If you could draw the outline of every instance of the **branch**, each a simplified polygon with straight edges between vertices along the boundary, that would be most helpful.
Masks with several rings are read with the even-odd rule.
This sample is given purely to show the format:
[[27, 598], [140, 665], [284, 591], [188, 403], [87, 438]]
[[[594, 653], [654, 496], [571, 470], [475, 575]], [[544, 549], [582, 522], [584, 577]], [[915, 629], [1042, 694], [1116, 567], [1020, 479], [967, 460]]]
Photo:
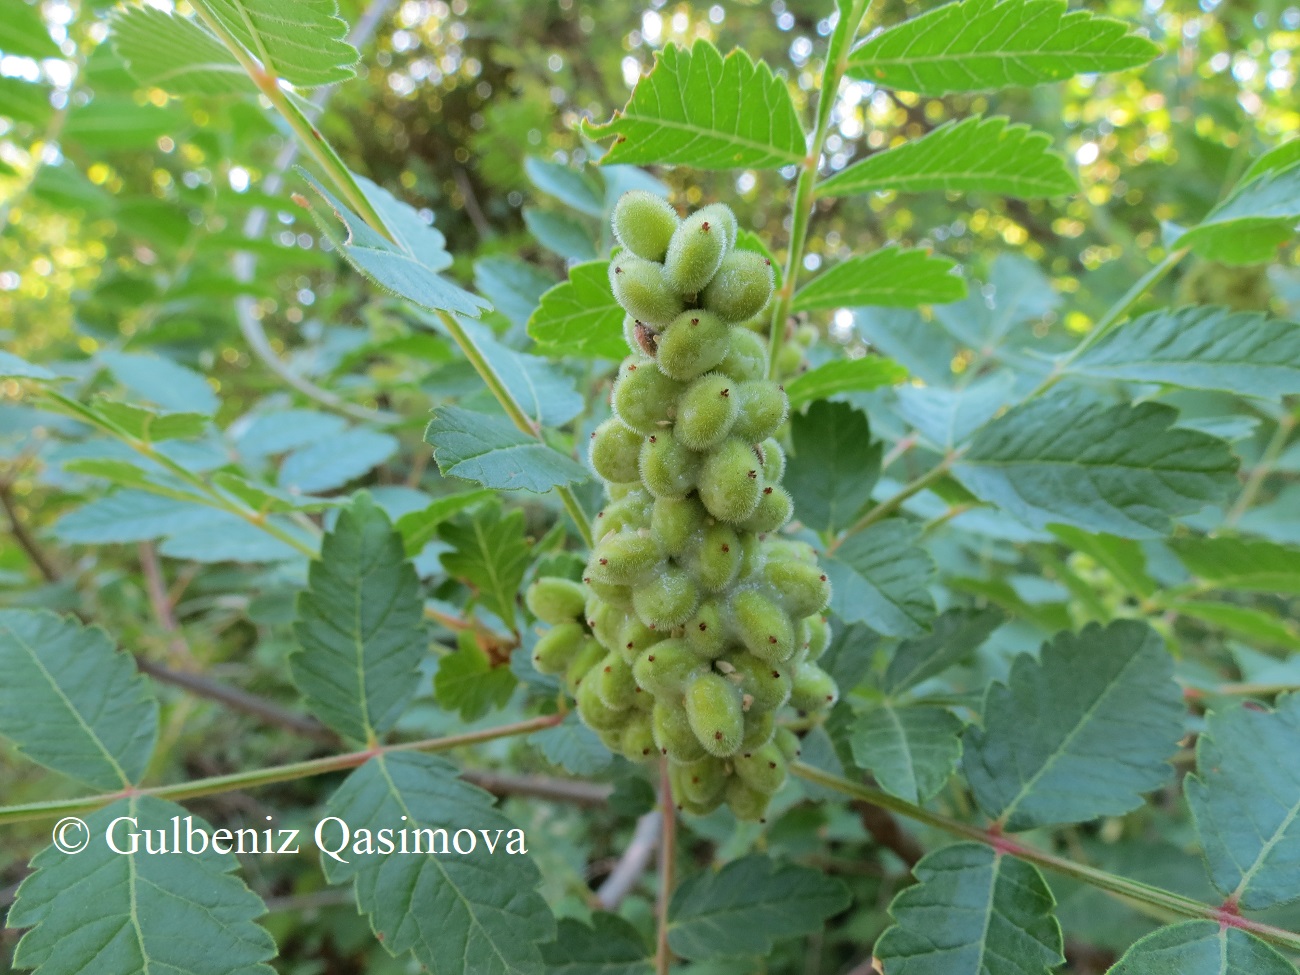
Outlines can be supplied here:
[[0, 481], [0, 504], [8, 517], [14, 538], [48, 583], [60, 582], [61, 575], [55, 565], [44, 552], [40, 545], [20, 517], [12, 491], [12, 485], [6, 482]]
[[890, 850], [911, 870], [925, 854], [925, 850], [915, 838], [903, 829], [893, 815], [883, 808], [865, 801], [860, 801], [853, 804], [865, 829], [877, 844]]
[[641, 879], [659, 843], [662, 814], [656, 809], [642, 815], [638, 820], [631, 839], [619, 860], [596, 892], [596, 898], [602, 910], [614, 911]]
[[668, 917], [675, 880], [676, 836], [676, 818], [671, 786], [668, 761], [664, 759], [661, 763], [661, 780], [660, 795], [661, 817], [660, 823], [661, 831], [659, 858], [659, 888], [657, 904], [657, 944], [655, 964], [656, 975], [669, 975], [672, 965], [672, 953], [668, 943]]
[[516, 795], [568, 803], [586, 807], [598, 807], [606, 804], [612, 792], [612, 787], [597, 783], [539, 775], [521, 775], [475, 770], [465, 770], [460, 773], [460, 777], [497, 796]]

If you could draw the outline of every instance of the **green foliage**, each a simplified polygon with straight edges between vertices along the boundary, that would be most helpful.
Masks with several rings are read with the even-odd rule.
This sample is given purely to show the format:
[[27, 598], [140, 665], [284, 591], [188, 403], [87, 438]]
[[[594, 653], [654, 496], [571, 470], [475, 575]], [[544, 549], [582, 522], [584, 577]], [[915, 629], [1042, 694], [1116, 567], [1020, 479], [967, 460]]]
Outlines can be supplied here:
[[936, 568], [928, 553], [917, 545], [920, 530], [909, 522], [900, 519], [886, 521], [847, 537], [827, 563], [827, 572], [833, 585], [832, 610], [846, 622], [867, 622], [880, 633], [892, 636], [914, 636], [927, 630], [935, 614], [934, 601], [928, 589]]
[[426, 430], [425, 439], [434, 449], [434, 456], [442, 474], [475, 481], [489, 488], [545, 492], [557, 486], [581, 482], [587, 478], [586, 471], [569, 457], [519, 431], [503, 418], [449, 406], [438, 409]]
[[309, 88], [345, 80], [353, 76], [358, 53], [344, 38], [348, 27], [337, 15], [336, 0], [304, 0], [290, 4], [280, 0], [204, 0], [200, 9], [206, 8], [259, 60], [265, 71], [300, 88]]
[[914, 803], [925, 802], [942, 788], [954, 771], [961, 754], [961, 721], [948, 711], [930, 707], [896, 707], [887, 703], [866, 712], [855, 722], [850, 742], [856, 764], [870, 772], [884, 791]]
[[866, 305], [892, 307], [909, 307], [922, 304], [953, 302], [966, 294], [965, 282], [949, 273], [956, 267], [951, 261], [931, 256], [923, 250], [889, 247], [869, 254], [857, 256], [834, 266], [800, 289], [795, 295], [793, 309], [797, 311], [832, 308], [848, 305]]

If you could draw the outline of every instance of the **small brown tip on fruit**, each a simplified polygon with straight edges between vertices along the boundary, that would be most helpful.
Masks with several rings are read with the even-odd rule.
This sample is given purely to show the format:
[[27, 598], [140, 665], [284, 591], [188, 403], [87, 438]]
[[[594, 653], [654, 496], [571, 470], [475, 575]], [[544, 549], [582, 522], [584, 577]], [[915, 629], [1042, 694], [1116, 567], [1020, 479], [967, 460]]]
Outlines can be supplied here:
[[722, 740], [724, 736], [722, 731], [717, 730], [714, 735], [715, 740]]
[[701, 228], [702, 232], [706, 232], [706, 233], [710, 231], [710, 223], [706, 221], [702, 223]]
[[699, 630], [703, 632], [707, 631], [707, 622], [700, 622], [698, 626]]
[[774, 489], [770, 486], [765, 487], [763, 492], [766, 496], [772, 494], [773, 490]]
[[756, 479], [757, 475], [757, 471], [752, 469], [748, 471], [747, 476], [751, 479]]
[[778, 639], [774, 635], [770, 635], [768, 639], [770, 644], [774, 644], [778, 643]]
[[619, 265], [615, 267], [615, 272], [616, 274], [620, 274], [622, 273], [622, 269]]

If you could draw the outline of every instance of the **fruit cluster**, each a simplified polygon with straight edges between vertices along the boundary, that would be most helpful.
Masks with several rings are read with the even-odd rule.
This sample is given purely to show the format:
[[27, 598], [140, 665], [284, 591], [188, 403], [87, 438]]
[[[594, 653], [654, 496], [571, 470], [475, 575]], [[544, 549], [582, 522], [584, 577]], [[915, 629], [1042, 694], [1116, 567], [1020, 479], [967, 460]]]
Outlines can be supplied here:
[[828, 708], [839, 694], [832, 678], [814, 663], [830, 641], [824, 611], [831, 591], [810, 545], [774, 534], [790, 520], [793, 502], [781, 483], [786, 458], [775, 434], [788, 417], [784, 389], [765, 376], [768, 346], [758, 334], [742, 325], [765, 309], [774, 288], [770, 262], [758, 252], [735, 249], [736, 219], [726, 206], [714, 203], [681, 220], [670, 204], [648, 193], [630, 192], [614, 208], [614, 231], [623, 248], [609, 265], [612, 290], [627, 314], [625, 331], [632, 353], [622, 364], [610, 398], [614, 415], [592, 433], [589, 463], [605, 483], [609, 502], [596, 521], [595, 543], [582, 583], [556, 578], [538, 579], [526, 594], [528, 607], [552, 627], [537, 643], [533, 662], [541, 672], [563, 674], [582, 718], [610, 747], [635, 760], [667, 755], [675, 800], [686, 811], [705, 814], [725, 801], [739, 818], [760, 819], [785, 776], [798, 739], [775, 726], [775, 712], [788, 703], [809, 713]]

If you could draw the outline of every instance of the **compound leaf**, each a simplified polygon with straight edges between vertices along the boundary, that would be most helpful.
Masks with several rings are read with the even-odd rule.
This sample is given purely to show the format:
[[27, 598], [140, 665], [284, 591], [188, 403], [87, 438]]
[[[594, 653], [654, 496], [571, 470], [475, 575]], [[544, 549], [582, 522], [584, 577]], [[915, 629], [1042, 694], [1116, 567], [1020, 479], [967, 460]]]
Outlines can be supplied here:
[[1202, 221], [1179, 238], [1178, 247], [1189, 246], [1204, 258], [1237, 265], [1259, 263], [1276, 259], [1278, 246], [1291, 238], [1300, 215], [1300, 160], [1289, 165], [1268, 166], [1251, 171], [1258, 174], [1240, 184], [1227, 199], [1213, 209]]
[[795, 511], [800, 521], [814, 530], [837, 532], [849, 526], [868, 502], [880, 471], [882, 449], [878, 442], [872, 443], [866, 415], [846, 403], [813, 402], [805, 413], [796, 413], [791, 421], [794, 450], [787, 462], [785, 483], [795, 502]]
[[1003, 615], [995, 609], [987, 608], [977, 610], [957, 608], [946, 611], [935, 620], [930, 633], [900, 643], [893, 653], [885, 673], [883, 688], [889, 694], [898, 694], [940, 673], [971, 655], [1003, 621]]
[[1221, 537], [1188, 536], [1171, 540], [1171, 548], [1187, 570], [1209, 584], [1208, 588], [1253, 592], [1300, 594], [1300, 551], [1268, 541]]
[[465, 722], [475, 721], [494, 708], [500, 708], [507, 702], [517, 683], [517, 678], [508, 666], [494, 666], [483, 648], [479, 646], [472, 633], [462, 632], [459, 636], [457, 651], [441, 658], [434, 679], [435, 698], [440, 706], [449, 711], [457, 712]]
[[796, 410], [806, 403], [827, 398], [841, 393], [866, 391], [903, 382], [907, 377], [907, 370], [894, 360], [874, 355], [855, 358], [834, 359], [800, 374], [784, 384], [791, 410]]
[[554, 487], [583, 482], [590, 476], [581, 465], [542, 442], [521, 432], [504, 418], [449, 406], [437, 408], [425, 432], [425, 441], [434, 447], [434, 456], [442, 474], [476, 481], [488, 488], [525, 490], [542, 494]]
[[901, 519], [890, 519], [848, 536], [824, 564], [833, 586], [831, 610], [845, 622], [863, 622], [886, 636], [910, 637], [925, 632], [935, 614], [935, 605], [928, 587], [935, 573], [935, 565], [928, 553], [919, 546], [920, 527]]
[[530, 559], [530, 551], [524, 529], [524, 510], [517, 508], [503, 514], [500, 504], [490, 504], [481, 507], [454, 521], [443, 523], [439, 536], [453, 548], [439, 557], [448, 574], [473, 586], [479, 601], [513, 628], [516, 618], [516, 603], [522, 579]]
[[1206, 920], [1185, 922], [1161, 928], [1133, 944], [1114, 967], [1110, 969], [1108, 975], [1164, 975], [1175, 972], [1181, 975], [1296, 975], [1296, 968], [1274, 948], [1248, 932]]
[[208, 5], [223, 24], [262, 64], [266, 71], [300, 88], [311, 88], [346, 80], [356, 75], [353, 66], [359, 59], [358, 51], [345, 40], [348, 25], [339, 18], [337, 0], [210, 0]]
[[622, 327], [625, 312], [615, 300], [608, 279], [608, 261], [600, 260], [576, 265], [569, 270], [569, 279], [544, 292], [536, 309], [528, 320], [527, 331], [543, 351], [568, 357], [622, 359], [629, 350], [623, 338]]
[[966, 295], [966, 281], [950, 273], [957, 265], [945, 258], [933, 256], [923, 248], [906, 249], [892, 246], [863, 255], [854, 256], [834, 266], [808, 283], [795, 294], [792, 307], [796, 311], [867, 306], [902, 307], [957, 301]]
[[850, 741], [855, 764], [872, 774], [882, 789], [909, 802], [922, 803], [934, 796], [949, 779], [960, 758], [962, 721], [943, 708], [921, 706], [900, 707], [888, 702], [883, 702], [857, 718], [853, 726]]
[[174, 95], [204, 95], [245, 94], [255, 91], [252, 81], [241, 65], [221, 42], [192, 20], [153, 7], [135, 6], [117, 10], [110, 21], [114, 49], [125, 62], [132, 75], [144, 86], [161, 88]]

